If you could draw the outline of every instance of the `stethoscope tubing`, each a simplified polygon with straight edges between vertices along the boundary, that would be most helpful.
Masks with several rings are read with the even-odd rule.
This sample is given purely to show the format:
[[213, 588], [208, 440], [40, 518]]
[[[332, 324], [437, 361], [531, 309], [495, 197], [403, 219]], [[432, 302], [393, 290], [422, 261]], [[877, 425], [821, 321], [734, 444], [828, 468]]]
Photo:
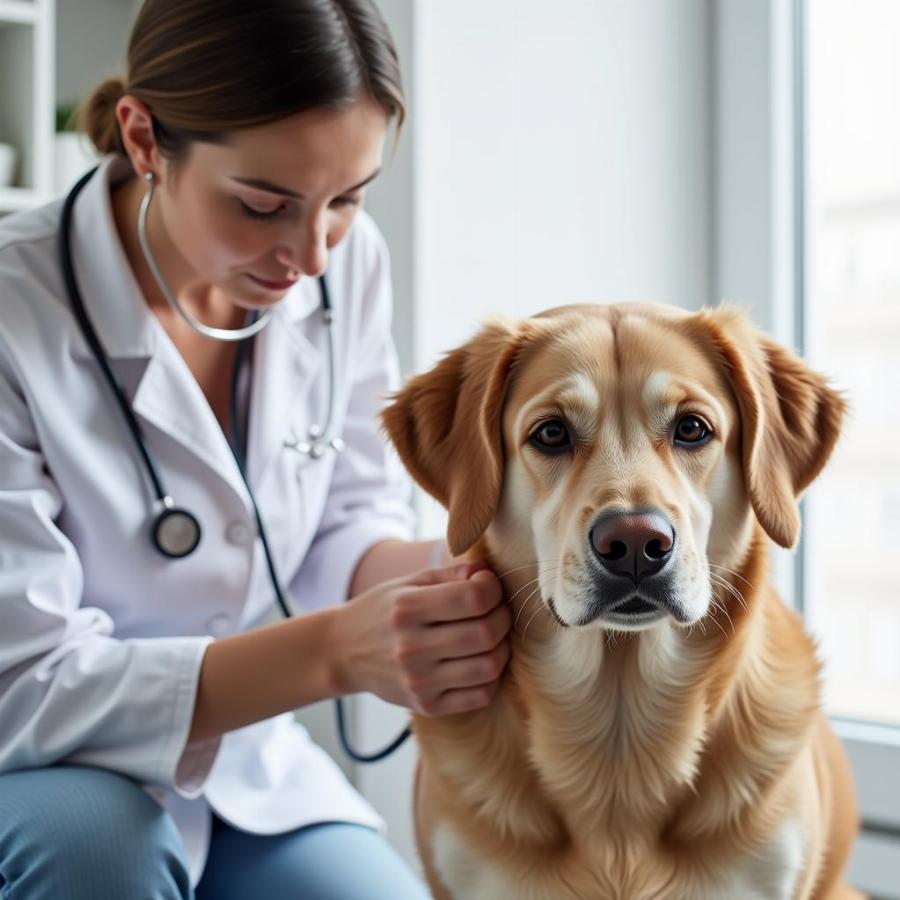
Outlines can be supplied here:
[[[160, 553], [170, 558], [179, 558], [189, 555], [200, 542], [201, 525], [192, 513], [174, 505], [145, 443], [140, 425], [122, 388], [111, 369], [105, 350], [86, 310], [78, 284], [71, 252], [71, 220], [75, 199], [96, 171], [96, 166], [78, 180], [64, 200], [59, 225], [59, 254], [65, 288], [81, 332], [87, 342], [122, 413], [132, 438], [148, 473], [161, 509], [155, 517], [152, 535], [154, 545]], [[282, 590], [258, 505], [247, 474], [236, 399], [239, 374], [256, 331], [251, 331], [249, 340], [240, 341], [232, 375], [230, 406], [232, 438], [229, 444], [251, 501], [271, 581], [279, 608], [286, 619], [293, 618], [293, 613]], [[328, 336], [329, 354], [329, 398], [324, 429], [311, 429], [308, 456], [318, 459], [328, 447], [338, 452], [343, 446], [339, 438], [328, 437], [333, 426], [336, 401], [336, 351], [333, 330], [334, 311], [324, 275], [319, 278], [322, 314]], [[408, 727], [389, 745], [377, 753], [363, 754], [356, 752], [349, 744], [342, 698], [335, 699], [339, 736], [344, 750], [350, 758], [359, 763], [373, 763], [386, 758], [404, 743], [411, 733]], [[185, 543], [186, 552], [170, 552], [160, 537], [162, 524], [173, 517], [181, 517], [181, 526], [191, 522], [196, 528], [196, 539]], [[285, 445], [300, 452], [299, 443]]]

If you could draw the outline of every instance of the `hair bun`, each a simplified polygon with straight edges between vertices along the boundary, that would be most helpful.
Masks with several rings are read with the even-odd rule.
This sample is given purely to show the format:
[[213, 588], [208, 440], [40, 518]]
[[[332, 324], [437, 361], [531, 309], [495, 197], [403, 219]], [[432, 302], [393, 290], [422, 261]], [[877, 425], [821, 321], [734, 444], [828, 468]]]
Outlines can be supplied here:
[[121, 77], [114, 77], [106, 80], [96, 87], [88, 99], [80, 108], [77, 117], [77, 128], [89, 137], [98, 152], [102, 155], [114, 153], [125, 155], [125, 150], [121, 138], [115, 112], [117, 101], [128, 91]]

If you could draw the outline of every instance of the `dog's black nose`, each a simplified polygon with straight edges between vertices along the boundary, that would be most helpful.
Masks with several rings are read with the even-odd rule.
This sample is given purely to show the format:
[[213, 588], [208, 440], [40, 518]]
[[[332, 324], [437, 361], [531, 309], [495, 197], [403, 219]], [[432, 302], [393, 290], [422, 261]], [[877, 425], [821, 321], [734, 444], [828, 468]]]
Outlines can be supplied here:
[[613, 513], [602, 515], [590, 529], [590, 540], [593, 551], [601, 564], [610, 574], [630, 578], [636, 586], [643, 579], [660, 571], [671, 557], [675, 546], [675, 533], [673, 527], [661, 513], [652, 510], [644, 511]]

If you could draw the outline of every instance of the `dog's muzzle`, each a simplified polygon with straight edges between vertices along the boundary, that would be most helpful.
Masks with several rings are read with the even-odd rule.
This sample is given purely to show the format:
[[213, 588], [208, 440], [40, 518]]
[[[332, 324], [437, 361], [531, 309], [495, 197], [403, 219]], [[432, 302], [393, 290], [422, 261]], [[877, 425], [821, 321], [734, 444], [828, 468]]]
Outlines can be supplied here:
[[601, 514], [589, 529], [588, 538], [594, 565], [589, 575], [594, 589], [588, 607], [588, 622], [600, 616], [635, 624], [670, 614], [681, 621], [685, 616], [675, 598], [672, 582], [673, 562], [676, 552], [676, 534], [673, 526], [660, 511], [653, 509], [638, 509], [626, 511], [611, 511]]

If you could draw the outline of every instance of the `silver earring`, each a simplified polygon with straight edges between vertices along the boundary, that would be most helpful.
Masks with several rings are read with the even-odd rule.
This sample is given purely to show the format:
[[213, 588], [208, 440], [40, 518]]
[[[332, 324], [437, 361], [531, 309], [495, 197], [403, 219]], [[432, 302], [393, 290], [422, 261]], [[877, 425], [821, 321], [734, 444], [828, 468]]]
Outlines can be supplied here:
[[291, 281], [296, 281], [300, 276], [300, 271], [293, 269], [289, 269], [286, 274], [286, 278]]

